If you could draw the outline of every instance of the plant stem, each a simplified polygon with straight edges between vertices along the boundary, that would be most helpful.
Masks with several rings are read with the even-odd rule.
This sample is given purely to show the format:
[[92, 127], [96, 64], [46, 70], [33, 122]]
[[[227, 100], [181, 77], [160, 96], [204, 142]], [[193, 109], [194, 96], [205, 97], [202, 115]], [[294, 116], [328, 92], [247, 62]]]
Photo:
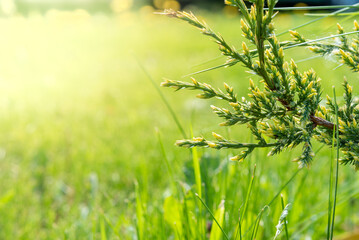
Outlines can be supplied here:
[[151, 83], [154, 87], [158, 93], [161, 98], [163, 103], [165, 104], [171, 115], [176, 124], [178, 129], [181, 133], [184, 138], [187, 138], [186, 134], [175, 112], [170, 104], [160, 89], [157, 85], [157, 84], [147, 70], [143, 65], [137, 57], [136, 59], [138, 64], [141, 69]]
[[256, 47], [257, 47], [260, 66], [259, 67], [259, 72], [268, 86], [270, 90], [275, 90], [275, 87], [273, 83], [268, 76], [267, 72], [265, 68], [266, 67], [265, 60], [264, 50], [265, 50], [264, 44], [263, 27], [262, 23], [263, 17], [263, 10], [264, 4], [263, 0], [259, 0], [256, 4], [256, 33], [255, 39], [256, 41]]
[[330, 162], [329, 182], [329, 186], [328, 201], [328, 214], [327, 233], [327, 240], [331, 239], [330, 238], [331, 233], [330, 228], [331, 230], [331, 225], [332, 217], [331, 219], [332, 209], [332, 201], [333, 183], [333, 159], [334, 159], [333, 155], [333, 151], [335, 143], [335, 131], [333, 131], [332, 142], [332, 146]]
[[[337, 195], [338, 185], [339, 164], [339, 128], [336, 128], [336, 136], [337, 150], [336, 169], [335, 184], [334, 188], [335, 186], [334, 198], [332, 215], [331, 230], [331, 240], [333, 239], [334, 225], [336, 206]], [[336, 101], [336, 97], [335, 88], [333, 88], [334, 100], [336, 116], [336, 124], [339, 125], [338, 112], [338, 106]]]
[[202, 197], [201, 199], [197, 193], [195, 193], [195, 195], [205, 207], [210, 214], [213, 219], [216, 223], [218, 227], [219, 227], [223, 234], [226, 240], [229, 240], [229, 238], [227, 234], [225, 232], [217, 220], [212, 212], [202, 199]]
[[[287, 217], [284, 218], [285, 231], [286, 235], [286, 239], [289, 240], [289, 237], [287, 223]], [[283, 195], [281, 195], [281, 198], [282, 212], [285, 208], [284, 202], [283, 198]]]
[[335, 128], [335, 124], [331, 123], [331, 122], [321, 118], [317, 117], [313, 115], [311, 115], [310, 118], [312, 122], [316, 125], [322, 126], [332, 130], [336, 129]]

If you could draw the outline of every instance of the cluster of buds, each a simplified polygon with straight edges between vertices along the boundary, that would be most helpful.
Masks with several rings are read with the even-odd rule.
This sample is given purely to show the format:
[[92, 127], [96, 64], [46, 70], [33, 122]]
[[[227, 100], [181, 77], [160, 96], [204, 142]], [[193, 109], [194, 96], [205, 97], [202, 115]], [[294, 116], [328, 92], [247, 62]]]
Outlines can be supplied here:
[[[348, 39], [342, 27], [338, 25], [338, 44], [319, 43], [307, 40], [296, 31], [290, 31], [295, 42], [281, 42], [276, 38], [272, 21], [275, 14], [273, 10], [276, 0], [268, 0], [268, 10], [264, 12], [264, 0], [255, 0], [249, 11], [243, 0], [226, 0], [227, 4], [237, 7], [242, 14], [241, 27], [244, 36], [250, 43], [255, 45], [255, 49], [249, 49], [246, 43], [242, 42], [242, 53], [237, 52], [234, 48], [229, 46], [223, 38], [214, 32], [205, 23], [200, 21], [191, 13], [167, 11], [163, 14], [183, 20], [200, 29], [202, 33], [214, 39], [223, 55], [228, 57], [227, 62], [232, 66], [239, 63], [261, 78], [262, 87], [256, 85], [250, 80], [248, 98], [242, 97], [241, 101], [238, 100], [232, 87], [224, 84], [225, 91], [216, 89], [205, 83], [201, 83], [193, 78], [191, 83], [179, 81], [167, 80], [161, 84], [165, 87], [172, 87], [178, 90], [183, 89], [198, 90], [202, 92], [196, 97], [203, 98], [216, 98], [227, 101], [230, 108], [211, 106], [215, 114], [225, 120], [220, 125], [225, 126], [230, 126], [238, 124], [246, 124], [258, 143], [241, 143], [227, 139], [215, 133], [211, 134], [216, 140], [210, 141], [202, 137], [177, 141], [177, 145], [183, 147], [206, 147], [216, 149], [231, 148], [242, 149], [239, 153], [230, 160], [241, 161], [257, 148], [270, 148], [269, 156], [277, 154], [286, 149], [291, 149], [301, 145], [302, 149], [301, 155], [295, 159], [301, 167], [309, 166], [314, 156], [311, 140], [315, 139], [330, 146], [333, 144], [333, 138], [335, 131], [339, 129], [338, 144], [342, 151], [344, 156], [340, 161], [344, 164], [351, 164], [359, 169], [359, 130], [357, 126], [359, 121], [359, 102], [353, 98], [351, 86], [345, 81], [344, 86], [345, 91], [344, 95], [345, 105], [339, 109], [332, 99], [328, 96], [326, 106], [321, 106], [322, 94], [320, 79], [312, 69], [301, 73], [294, 61], [286, 62], [284, 51], [287, 47], [306, 46], [316, 53], [325, 54], [335, 54], [340, 56], [342, 62], [349, 66], [354, 71], [359, 71], [359, 34], [357, 39]], [[338, 116], [338, 127], [332, 122], [336, 115]], [[359, 24], [354, 21], [355, 31], [359, 31]]]
[[350, 67], [353, 72], [359, 72], [359, 24], [355, 19], [354, 24], [354, 32], [351, 32], [352, 34], [357, 33], [357, 38], [348, 39], [348, 33], [345, 32], [343, 27], [339, 24], [337, 24], [338, 32], [337, 30], [336, 41], [333, 43], [318, 43], [314, 41], [308, 41], [296, 31], [290, 31], [291, 35], [294, 40], [294, 43], [298, 43], [302, 46], [307, 46], [313, 53], [324, 55], [328, 55], [332, 54], [337, 56], [341, 60], [343, 64], [345, 64]]

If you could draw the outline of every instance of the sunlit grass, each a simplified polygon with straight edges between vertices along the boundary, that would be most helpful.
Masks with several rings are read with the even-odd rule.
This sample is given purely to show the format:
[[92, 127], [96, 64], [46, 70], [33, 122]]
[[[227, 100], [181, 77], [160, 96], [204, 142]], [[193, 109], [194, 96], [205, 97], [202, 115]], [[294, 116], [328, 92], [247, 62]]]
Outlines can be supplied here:
[[[278, 157], [266, 158], [266, 152], [259, 151], [249, 160], [240, 165], [227, 161], [232, 152], [222, 153], [199, 150], [201, 177], [195, 176], [190, 152], [175, 147], [173, 143], [182, 137], [163, 102], [137, 63], [135, 56], [140, 60], [153, 79], [159, 84], [164, 77], [180, 80], [183, 75], [222, 63], [213, 44], [185, 25], [151, 14], [126, 13], [110, 17], [101, 15], [66, 15], [54, 13], [50, 14], [0, 19], [0, 159], [0, 239], [84, 239], [88, 238], [129, 239], [138, 234], [147, 234], [148, 238], [167, 239], [169, 235], [178, 236], [169, 220], [173, 214], [186, 206], [195, 213], [198, 219], [211, 222], [212, 218], [195, 196], [197, 178], [203, 181], [201, 197], [215, 216], [222, 200], [226, 200], [222, 227], [226, 234], [235, 234], [239, 216], [245, 208], [245, 221], [241, 222], [242, 233], [255, 222], [258, 214], [296, 171], [297, 164], [290, 162], [290, 153], [285, 153]], [[329, 152], [318, 153], [311, 169], [303, 169], [289, 185], [281, 192], [292, 209], [287, 217], [289, 235], [298, 238], [311, 235], [315, 239], [325, 236], [326, 220]], [[162, 90], [189, 136], [191, 124], [195, 135], [210, 136], [218, 121], [208, 110], [210, 104], [190, 97], [191, 93], [174, 94], [166, 88]], [[351, 231], [358, 223], [358, 181], [357, 174], [348, 167], [340, 167], [339, 189], [335, 233]], [[327, 75], [339, 63], [329, 60], [317, 59], [302, 62], [298, 67], [305, 68], [313, 67], [323, 79], [324, 89], [330, 90], [332, 85], [340, 86], [344, 73], [359, 92], [358, 76], [349, 73], [343, 67]], [[217, 87], [225, 80], [245, 95], [249, 76], [238, 66], [231, 71], [221, 69], [199, 75], [197, 79], [204, 79]], [[281, 202], [278, 198], [259, 221], [257, 236], [273, 237], [282, 208]], [[235, 44], [240, 44], [241, 32], [233, 32], [229, 26], [240, 19], [205, 13], [212, 26]], [[327, 19], [317, 28], [304, 31], [312, 39], [320, 37], [321, 33], [334, 32], [336, 20]], [[306, 20], [284, 14], [276, 20], [284, 30]], [[218, 127], [218, 133], [249, 141], [245, 129], [228, 130]], [[291, 56], [297, 60], [309, 57], [309, 51], [303, 50], [302, 54]], [[186, 230], [198, 236], [202, 231], [191, 225]], [[253, 165], [257, 164], [256, 178], [252, 181]], [[193, 216], [189, 216], [186, 224], [193, 223]], [[251, 182], [251, 195], [247, 194]], [[186, 205], [181, 201], [186, 196]], [[156, 128], [161, 137], [159, 142]], [[166, 166], [171, 168], [170, 176]]]

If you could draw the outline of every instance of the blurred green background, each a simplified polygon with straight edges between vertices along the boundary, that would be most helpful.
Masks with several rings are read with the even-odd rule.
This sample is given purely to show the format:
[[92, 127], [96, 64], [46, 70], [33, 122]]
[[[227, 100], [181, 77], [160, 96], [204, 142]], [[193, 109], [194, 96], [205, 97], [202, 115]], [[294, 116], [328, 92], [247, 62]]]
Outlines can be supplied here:
[[[170, 169], [176, 182], [193, 191], [194, 179], [191, 155], [188, 150], [175, 147], [174, 142], [182, 137], [160, 97], [139, 65], [143, 65], [158, 86], [164, 77], [189, 81], [184, 75], [222, 63], [226, 60], [219, 56], [216, 45], [189, 26], [153, 13], [155, 7], [133, 0], [95, 1], [74, 6], [72, 1], [60, 1], [56, 3], [19, 1], [3, 0], [0, 5], [2, 15], [0, 22], [0, 239], [139, 239], [139, 219], [146, 219], [140, 234], [146, 234], [145, 239], [172, 239], [177, 235], [168, 217], [174, 212], [164, 210], [164, 203], [169, 195], [176, 196], [171, 188]], [[226, 231], [231, 233], [246, 192], [253, 167], [257, 163], [257, 175], [254, 193], [248, 208], [248, 218], [254, 220], [257, 213], [275, 194], [297, 169], [296, 163], [291, 162], [298, 152], [286, 152], [277, 157], [267, 158], [266, 151], [258, 151], [247, 161], [241, 164], [228, 162], [228, 157], [236, 153], [232, 151], [214, 151], [200, 149], [200, 154], [205, 201], [212, 210], [216, 209], [222, 199], [226, 199], [232, 210], [227, 213]], [[325, 236], [329, 163], [331, 152], [326, 148], [318, 154], [312, 168], [303, 170], [283, 193], [287, 201], [294, 205], [289, 221], [294, 239], [319, 239]], [[203, 101], [195, 98], [193, 92], [174, 92], [169, 89], [161, 89], [189, 136], [191, 125], [195, 136], [201, 135], [210, 138], [212, 131], [243, 141], [252, 141], [245, 127], [223, 128], [210, 109], [211, 104], [222, 105], [216, 100]], [[336, 68], [339, 64], [333, 56], [316, 58], [306, 49], [286, 51], [287, 59], [294, 58], [302, 71], [313, 67], [322, 79], [324, 95], [331, 94], [333, 84], [342, 95], [341, 83], [345, 74], [356, 92], [359, 88], [358, 74], [354, 74], [344, 67]], [[340, 166], [340, 186], [336, 233], [340, 234], [354, 232], [359, 223], [358, 190], [358, 174], [349, 166]], [[240, 17], [233, 8], [221, 7], [215, 12], [191, 6], [194, 11], [237, 48], [241, 47]], [[216, 70], [198, 75], [197, 79], [221, 88], [224, 81], [233, 86], [240, 97], [246, 95], [250, 76], [240, 65], [229, 68]], [[352, 28], [353, 16], [340, 18], [327, 18], [300, 31], [311, 40], [336, 32], [336, 21], [340, 22], [348, 31]], [[275, 21], [279, 33], [312, 19], [297, 11], [297, 14], [281, 13]], [[260, 230], [261, 239], [272, 237], [280, 214], [278, 202], [263, 218]], [[178, 1], [158, 1], [158, 8], [179, 8]], [[171, 168], [166, 168], [166, 158]], [[289, 39], [286, 34], [281, 39]]]

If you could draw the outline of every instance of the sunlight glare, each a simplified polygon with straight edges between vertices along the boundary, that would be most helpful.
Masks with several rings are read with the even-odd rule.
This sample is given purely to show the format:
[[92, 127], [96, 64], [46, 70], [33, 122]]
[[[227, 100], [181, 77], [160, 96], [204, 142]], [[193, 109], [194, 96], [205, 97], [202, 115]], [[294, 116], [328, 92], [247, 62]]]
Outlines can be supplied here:
[[133, 3], [133, 0], [112, 0], [111, 5], [111, 9], [116, 13], [120, 13], [128, 10], [132, 7]]

